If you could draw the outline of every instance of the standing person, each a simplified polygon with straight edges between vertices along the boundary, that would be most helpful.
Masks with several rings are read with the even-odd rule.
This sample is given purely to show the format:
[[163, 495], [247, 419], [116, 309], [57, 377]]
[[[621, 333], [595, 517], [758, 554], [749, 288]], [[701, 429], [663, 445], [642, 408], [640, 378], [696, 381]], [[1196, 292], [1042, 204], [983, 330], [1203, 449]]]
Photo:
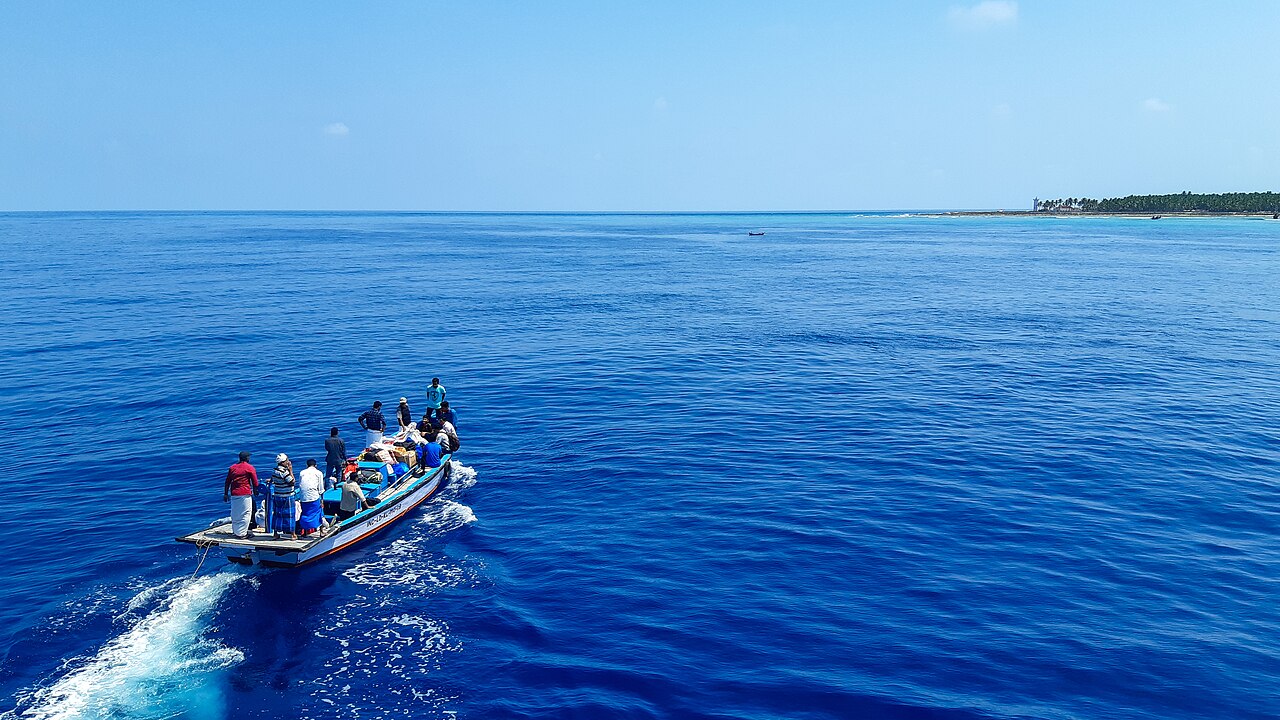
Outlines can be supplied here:
[[365, 411], [358, 419], [358, 423], [366, 432], [366, 447], [381, 443], [383, 433], [386, 428], [385, 420], [381, 411], [382, 403], [375, 400], [370, 410]]
[[406, 397], [401, 397], [399, 401], [399, 405], [397, 409], [397, 416], [399, 428], [402, 433], [408, 427], [413, 426], [412, 414]]
[[345, 442], [339, 436], [339, 427], [331, 427], [330, 437], [325, 439], [326, 459], [325, 484], [327, 490], [341, 483], [342, 475], [342, 467], [346, 457]]
[[325, 489], [325, 479], [318, 468], [316, 459], [307, 459], [307, 466], [299, 475], [299, 507], [298, 534], [305, 536], [311, 534], [321, 527], [323, 520], [322, 495]]
[[231, 502], [232, 533], [239, 538], [253, 537], [250, 526], [255, 509], [254, 496], [259, 482], [256, 470], [249, 462], [250, 453], [241, 451], [238, 462], [230, 466], [224, 485], [224, 502]]
[[426, 395], [428, 407], [433, 410], [439, 409], [445, 400], [446, 392], [445, 388], [441, 385], [438, 377], [433, 377], [430, 385], [426, 391]]
[[280, 539], [280, 532], [287, 529], [290, 533], [290, 539], [296, 540], [295, 514], [296, 510], [294, 498], [296, 487], [296, 482], [291, 463], [286, 454], [281, 453], [276, 456], [276, 466], [270, 480], [271, 486], [271, 526], [275, 539]]

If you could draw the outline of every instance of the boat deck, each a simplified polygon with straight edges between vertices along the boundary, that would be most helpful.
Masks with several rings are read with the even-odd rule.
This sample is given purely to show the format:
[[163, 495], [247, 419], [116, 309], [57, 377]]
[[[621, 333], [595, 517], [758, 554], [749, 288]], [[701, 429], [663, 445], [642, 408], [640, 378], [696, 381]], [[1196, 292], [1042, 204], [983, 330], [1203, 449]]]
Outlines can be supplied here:
[[[402, 474], [391, 474], [394, 467], [391, 463], [376, 463], [372, 469], [381, 470], [383, 479], [380, 484], [360, 483], [370, 504], [339, 523], [333, 522], [335, 515], [325, 514], [326, 527], [310, 535], [291, 541], [285, 533], [278, 539], [273, 532], [255, 531], [252, 537], [235, 537], [229, 517], [213, 525], [177, 538], [179, 542], [194, 544], [206, 553], [214, 547], [222, 547], [230, 561], [242, 564], [275, 567], [292, 567], [306, 564], [349, 546], [385, 529], [444, 485], [449, 475], [451, 455], [441, 457], [441, 464], [433, 467], [412, 467], [402, 470]], [[323, 493], [323, 509], [338, 512], [343, 490], [335, 488]]]
[[230, 522], [176, 538], [180, 542], [193, 543], [201, 547], [213, 545], [283, 551], [300, 551], [324, 537], [320, 532], [291, 541], [286, 534], [280, 540], [274, 539], [271, 533], [255, 532], [254, 538], [237, 538], [232, 532]]

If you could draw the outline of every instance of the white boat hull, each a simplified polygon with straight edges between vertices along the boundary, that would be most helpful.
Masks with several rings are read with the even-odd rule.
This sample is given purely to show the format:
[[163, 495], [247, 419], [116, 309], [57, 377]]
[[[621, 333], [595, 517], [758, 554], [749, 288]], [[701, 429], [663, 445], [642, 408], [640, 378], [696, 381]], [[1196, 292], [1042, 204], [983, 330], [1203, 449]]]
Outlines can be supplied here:
[[400, 487], [393, 487], [376, 506], [362, 511], [319, 537], [314, 535], [295, 540], [276, 540], [264, 535], [246, 539], [233, 536], [229, 523], [178, 538], [179, 541], [192, 543], [204, 548], [220, 548], [232, 562], [270, 567], [296, 567], [315, 561], [356, 544], [384, 530], [436, 493], [448, 479], [450, 464], [447, 457], [441, 465], [418, 477], [411, 477]]

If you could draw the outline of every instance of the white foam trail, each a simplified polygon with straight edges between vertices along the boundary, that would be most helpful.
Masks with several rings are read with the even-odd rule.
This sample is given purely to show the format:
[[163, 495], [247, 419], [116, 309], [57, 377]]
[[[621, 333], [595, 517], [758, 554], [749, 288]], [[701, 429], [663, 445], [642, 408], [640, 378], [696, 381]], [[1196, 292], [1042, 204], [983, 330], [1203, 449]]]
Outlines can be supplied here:
[[477, 473], [473, 468], [466, 466], [455, 460], [451, 460], [451, 474], [448, 487], [455, 491], [468, 488], [474, 486], [477, 480]]
[[181, 585], [186, 578], [180, 576], [154, 586], [144, 587], [139, 593], [129, 600], [124, 611], [114, 618], [118, 621], [144, 608], [153, 601], [169, 592], [174, 588]]
[[438, 534], [452, 531], [476, 521], [476, 517], [473, 510], [469, 506], [450, 500], [443, 500], [439, 503], [431, 507], [428, 512], [419, 520], [418, 525], [427, 525], [431, 531]]
[[457, 563], [453, 560], [437, 556], [425, 556], [418, 543], [411, 540], [398, 539], [379, 553], [377, 559], [354, 566], [343, 573], [346, 578], [364, 587], [397, 587], [405, 594], [427, 596], [443, 588], [465, 586], [475, 581], [474, 571]]
[[[429, 674], [439, 667], [445, 654], [461, 651], [462, 643], [450, 639], [448, 625], [443, 620], [407, 613], [391, 614], [400, 604], [383, 602], [375, 604], [358, 595], [333, 616], [333, 621], [316, 632], [320, 642], [333, 642], [332, 651], [323, 653], [325, 671], [309, 682], [311, 699], [328, 707], [321, 717], [427, 717], [450, 712], [444, 707], [457, 699], [433, 687]], [[361, 695], [358, 702], [352, 703], [351, 685], [356, 682], [367, 684], [373, 678], [380, 692]], [[384, 618], [371, 624], [367, 618], [372, 614]]]
[[473, 570], [460, 564], [455, 560], [424, 550], [423, 544], [442, 534], [454, 531], [477, 520], [472, 508], [455, 500], [463, 490], [475, 484], [477, 475], [474, 469], [453, 461], [450, 481], [437, 499], [423, 506], [422, 516], [415, 522], [415, 531], [379, 548], [374, 559], [355, 565], [344, 572], [345, 577], [366, 587], [399, 586], [410, 592], [429, 594], [441, 588], [465, 585], [475, 580]]
[[[49, 720], [124, 718], [213, 717], [222, 714], [216, 688], [203, 680], [213, 673], [244, 660], [241, 652], [204, 637], [207, 617], [233, 583], [246, 575], [235, 571], [228, 571], [180, 582], [167, 599], [122, 634], [108, 641], [96, 654], [51, 685], [36, 689], [19, 699], [19, 708], [3, 717]], [[153, 588], [145, 589], [134, 598], [125, 614], [149, 602], [159, 592], [174, 585], [172, 580]]]
[[47, 629], [70, 630], [81, 626], [91, 617], [106, 612], [112, 606], [118, 603], [118, 596], [105, 587], [101, 587], [91, 590], [87, 595], [65, 601], [61, 606], [61, 611], [45, 620]]

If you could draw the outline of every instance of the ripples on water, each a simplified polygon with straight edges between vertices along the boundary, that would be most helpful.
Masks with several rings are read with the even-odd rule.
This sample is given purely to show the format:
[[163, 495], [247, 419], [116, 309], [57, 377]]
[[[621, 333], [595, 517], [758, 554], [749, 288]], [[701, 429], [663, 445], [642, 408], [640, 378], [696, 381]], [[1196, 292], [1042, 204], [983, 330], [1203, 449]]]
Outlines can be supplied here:
[[[23, 531], [6, 542], [1, 682], [11, 717], [475, 717], [1266, 718], [1280, 716], [1280, 613], [1276, 609], [1278, 327], [1277, 223], [1261, 221], [1001, 220], [784, 215], [568, 216], [321, 214], [0, 215], [7, 345], [0, 347], [0, 443], [34, 485], [69, 491], [23, 498]], [[243, 573], [213, 563], [191, 579], [197, 558], [170, 538], [224, 513], [217, 491], [234, 452], [316, 454], [331, 423], [355, 438], [354, 418], [371, 399], [415, 398], [432, 374], [441, 376], [458, 408], [465, 445], [453, 486], [377, 542], [302, 572]]]

